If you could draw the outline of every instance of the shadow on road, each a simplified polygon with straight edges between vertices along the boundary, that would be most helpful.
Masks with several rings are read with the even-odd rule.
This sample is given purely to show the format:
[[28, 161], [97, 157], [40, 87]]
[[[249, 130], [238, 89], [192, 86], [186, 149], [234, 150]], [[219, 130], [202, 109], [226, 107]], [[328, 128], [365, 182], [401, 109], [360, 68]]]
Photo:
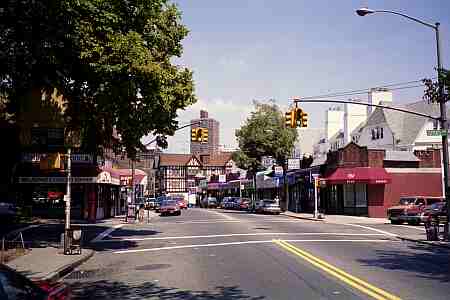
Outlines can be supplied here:
[[366, 265], [391, 270], [396, 270], [410, 272], [421, 278], [434, 280], [438, 280], [442, 282], [450, 282], [450, 263], [449, 259], [450, 255], [450, 251], [441, 247], [429, 245], [413, 243], [407, 243], [408, 251], [403, 249], [395, 250], [376, 250], [376, 257], [369, 259], [360, 259], [358, 261]]
[[101, 280], [92, 282], [79, 282], [75, 283], [71, 286], [74, 300], [107, 299], [111, 300], [150, 299], [191, 299], [196, 300], [219, 299], [240, 299], [257, 300], [266, 299], [262, 296], [254, 297], [249, 296], [237, 286], [219, 286], [215, 287], [214, 291], [191, 291], [168, 287], [162, 287], [155, 283], [149, 282], [135, 285], [131, 285], [116, 281]]

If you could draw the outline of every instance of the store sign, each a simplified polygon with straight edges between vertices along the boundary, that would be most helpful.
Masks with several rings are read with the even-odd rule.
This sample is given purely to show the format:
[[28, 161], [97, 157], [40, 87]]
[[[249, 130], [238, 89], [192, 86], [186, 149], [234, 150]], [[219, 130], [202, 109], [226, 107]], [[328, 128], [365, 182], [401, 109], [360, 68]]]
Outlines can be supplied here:
[[[21, 157], [21, 161], [24, 162], [39, 163], [50, 155], [53, 155], [50, 153], [22, 153]], [[74, 164], [92, 164], [93, 162], [93, 158], [91, 154], [71, 154], [71, 162]], [[65, 160], [66, 156], [65, 154], [61, 153], [60, 152], [61, 158]]]
[[281, 166], [275, 166], [274, 170], [275, 176], [282, 176], [283, 174], [283, 167]]
[[120, 185], [123, 186], [131, 186], [132, 176], [130, 175], [121, 175], [120, 178]]
[[295, 170], [300, 169], [300, 159], [288, 159], [288, 170]]
[[262, 158], [262, 163], [263, 167], [267, 168], [266, 169], [270, 168], [274, 165], [275, 161], [273, 157], [271, 156], [265, 156], [263, 157]]
[[[19, 183], [38, 184], [62, 184], [67, 183], [67, 177], [19, 177], [18, 180]], [[71, 183], [96, 183], [98, 178], [94, 177], [71, 177]]]
[[111, 184], [112, 182], [111, 174], [109, 172], [103, 171], [97, 177], [97, 183], [102, 183]]
[[221, 183], [225, 183], [226, 181], [226, 175], [225, 174], [221, 174], [220, 176], [219, 174], [219, 182]]

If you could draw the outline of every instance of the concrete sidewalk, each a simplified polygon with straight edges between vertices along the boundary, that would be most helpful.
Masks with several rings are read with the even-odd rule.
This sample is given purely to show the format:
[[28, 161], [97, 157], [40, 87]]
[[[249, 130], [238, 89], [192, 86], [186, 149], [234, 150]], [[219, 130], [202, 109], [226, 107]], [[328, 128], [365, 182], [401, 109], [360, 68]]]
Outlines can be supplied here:
[[19, 257], [7, 263], [7, 265], [32, 279], [40, 279], [52, 281], [56, 281], [71, 272], [75, 268], [93, 256], [94, 251], [90, 249], [83, 249], [81, 255], [66, 255], [62, 254], [62, 249], [50, 247], [44, 248], [33, 248], [28, 254]]
[[7, 265], [29, 277], [35, 279], [43, 279], [52, 281], [57, 280], [69, 273], [75, 268], [94, 255], [95, 250], [89, 249], [89, 242], [103, 232], [116, 225], [123, 223], [124, 218], [122, 217], [100, 220], [93, 224], [72, 220], [71, 225], [81, 227], [83, 234], [83, 247], [81, 255], [64, 255], [61, 246], [61, 235], [64, 231], [64, 222], [61, 220], [43, 219], [38, 223], [15, 230], [9, 234], [13, 236], [21, 233], [27, 250], [24, 255], [17, 257], [6, 263]]
[[390, 224], [389, 220], [385, 218], [374, 218], [354, 216], [338, 215], [324, 215], [323, 219], [314, 218], [312, 214], [308, 213], [296, 213], [287, 211], [282, 214], [290, 217], [315, 221], [320, 221], [328, 223], [341, 224], [350, 224], [348, 223], [355, 224]]

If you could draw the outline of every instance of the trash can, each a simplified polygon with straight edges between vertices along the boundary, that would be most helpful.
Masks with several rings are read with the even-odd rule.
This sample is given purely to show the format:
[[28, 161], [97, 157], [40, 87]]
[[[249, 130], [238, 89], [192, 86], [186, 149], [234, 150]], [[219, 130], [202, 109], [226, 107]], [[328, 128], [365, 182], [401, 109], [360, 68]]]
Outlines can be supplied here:
[[439, 240], [438, 235], [439, 226], [438, 222], [437, 222], [433, 220], [428, 220], [430, 221], [425, 222], [425, 227], [427, 240], [430, 241], [437, 241]]

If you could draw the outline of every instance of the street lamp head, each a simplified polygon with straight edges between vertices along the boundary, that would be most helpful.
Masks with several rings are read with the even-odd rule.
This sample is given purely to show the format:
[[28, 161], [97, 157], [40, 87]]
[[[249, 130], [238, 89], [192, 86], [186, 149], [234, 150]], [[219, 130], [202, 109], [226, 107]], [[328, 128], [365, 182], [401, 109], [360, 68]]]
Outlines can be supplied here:
[[366, 7], [365, 8], [361, 8], [356, 10], [356, 13], [360, 16], [365, 16], [365, 15], [374, 13], [375, 11], [370, 9]]

